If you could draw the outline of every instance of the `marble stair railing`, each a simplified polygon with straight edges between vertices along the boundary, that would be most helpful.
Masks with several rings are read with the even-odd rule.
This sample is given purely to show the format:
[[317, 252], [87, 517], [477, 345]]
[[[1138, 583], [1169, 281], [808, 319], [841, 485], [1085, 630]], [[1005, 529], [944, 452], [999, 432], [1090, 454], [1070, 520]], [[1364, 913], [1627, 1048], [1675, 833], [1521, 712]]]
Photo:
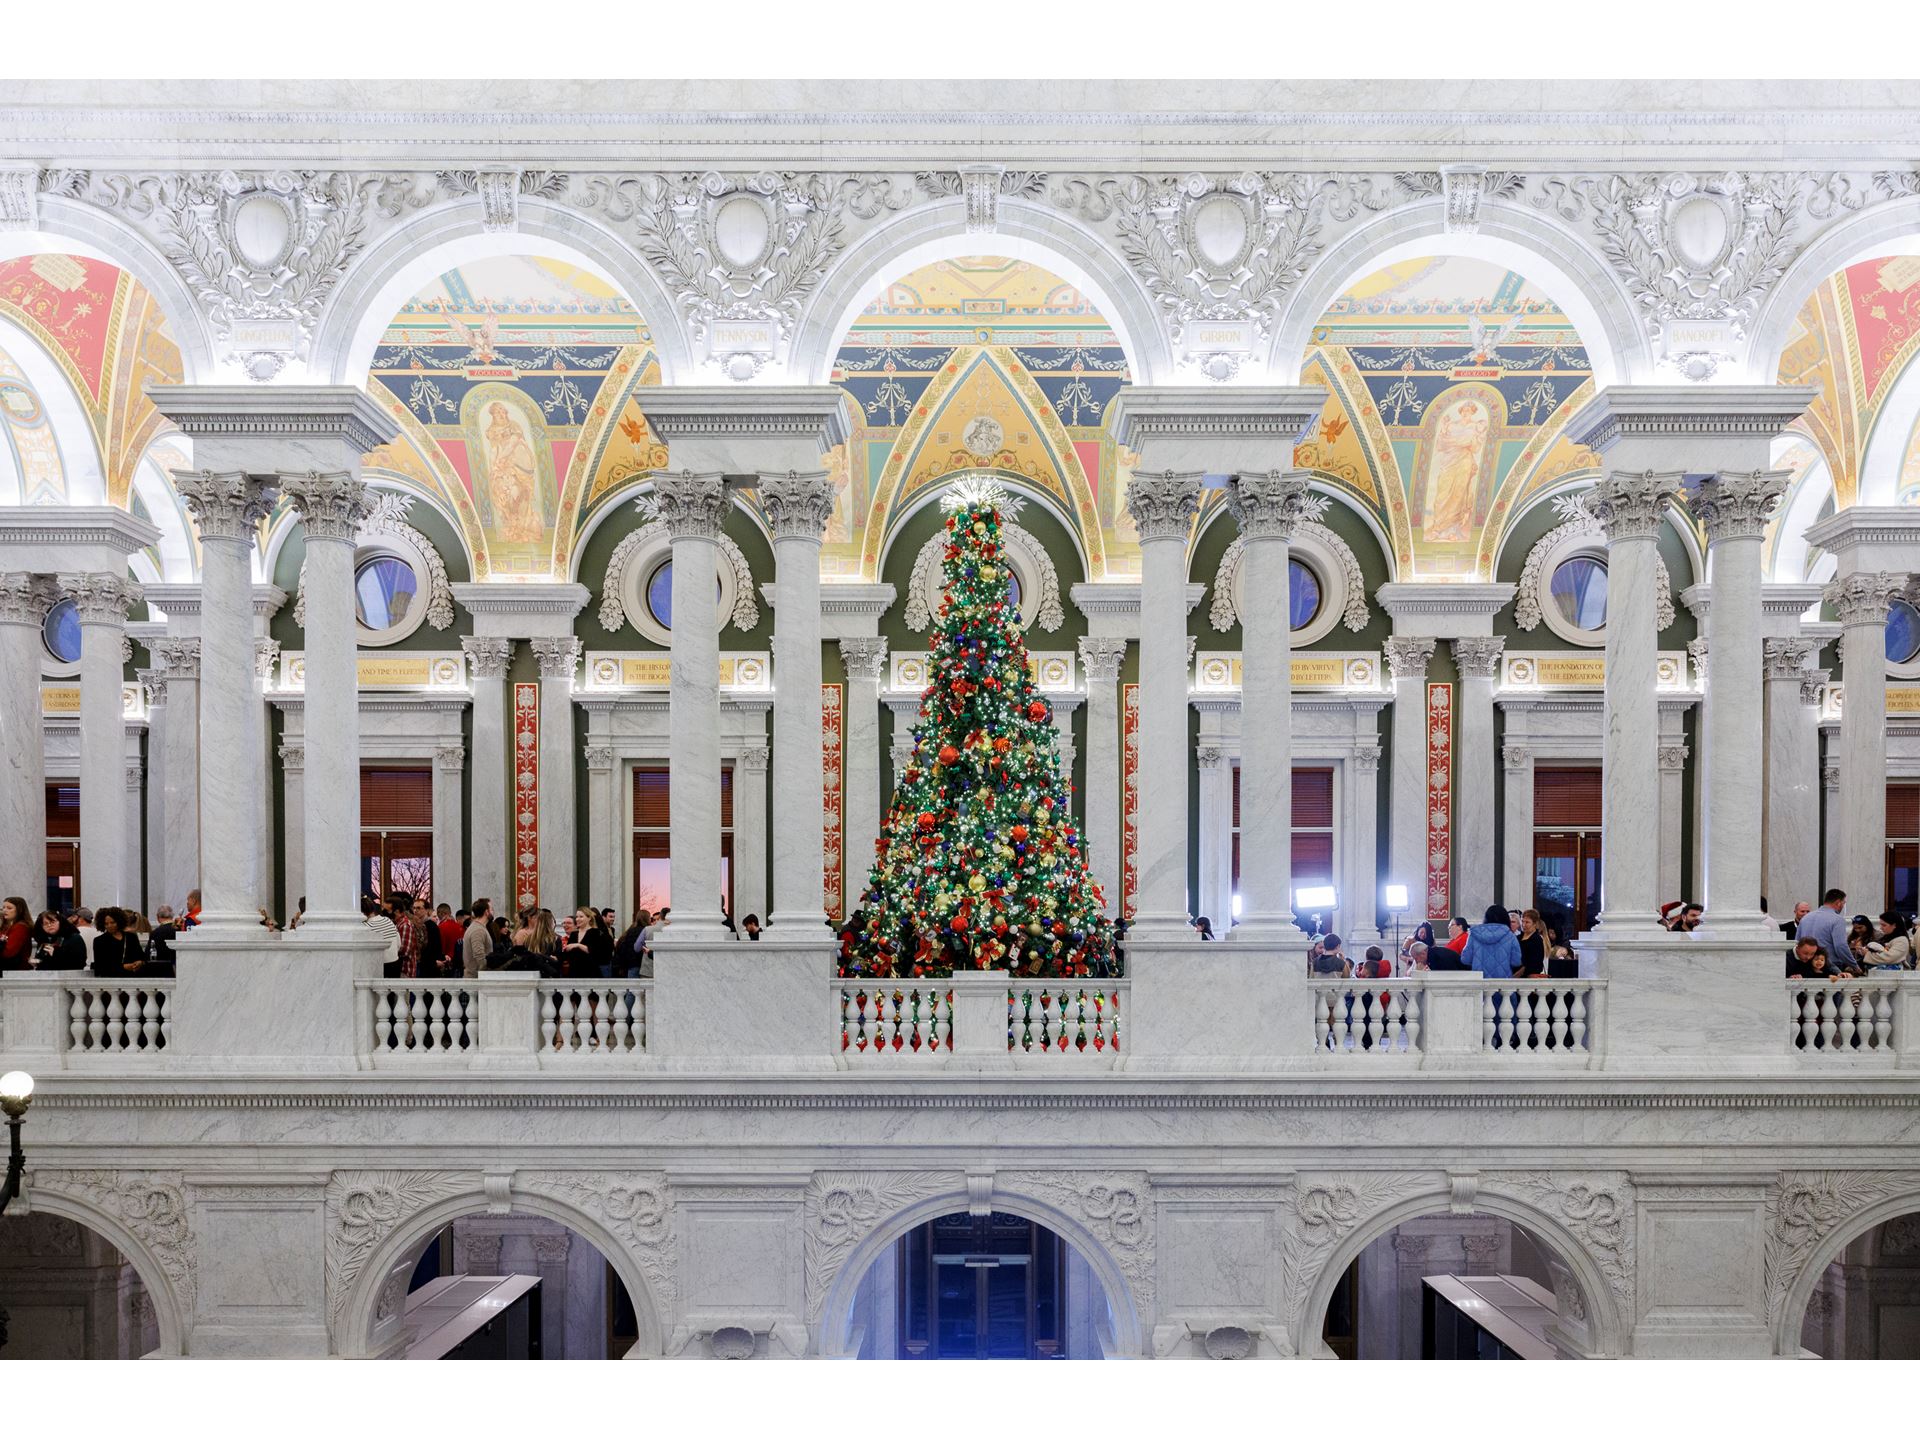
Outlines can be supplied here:
[[1851, 1064], [1879, 1062], [1902, 1068], [1920, 1067], [1920, 975], [1886, 974], [1816, 983], [1805, 980], [1785, 980], [1788, 1037], [1795, 1053], [1802, 1060]]

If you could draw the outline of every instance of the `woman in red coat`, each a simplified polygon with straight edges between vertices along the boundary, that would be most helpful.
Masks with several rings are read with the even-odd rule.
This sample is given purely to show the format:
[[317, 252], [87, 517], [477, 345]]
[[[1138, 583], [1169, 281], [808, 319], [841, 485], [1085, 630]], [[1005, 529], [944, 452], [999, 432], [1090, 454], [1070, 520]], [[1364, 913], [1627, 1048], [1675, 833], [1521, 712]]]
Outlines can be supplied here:
[[9, 897], [0, 903], [0, 971], [27, 968], [32, 941], [31, 928], [31, 914], [24, 899], [17, 897]]

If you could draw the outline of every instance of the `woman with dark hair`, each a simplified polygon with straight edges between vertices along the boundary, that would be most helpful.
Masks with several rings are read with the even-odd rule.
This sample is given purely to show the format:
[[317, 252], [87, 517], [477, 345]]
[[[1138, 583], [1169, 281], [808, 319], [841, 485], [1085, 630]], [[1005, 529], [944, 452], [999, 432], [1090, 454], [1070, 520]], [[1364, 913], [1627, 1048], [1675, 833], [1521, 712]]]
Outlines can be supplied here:
[[1421, 920], [1414, 928], [1412, 932], [1402, 943], [1399, 950], [1400, 969], [1403, 974], [1412, 968], [1412, 948], [1416, 943], [1426, 946], [1429, 952], [1435, 947], [1434, 933], [1430, 921]]
[[1456, 916], [1448, 921], [1448, 940], [1431, 947], [1428, 954], [1428, 966], [1430, 971], [1441, 972], [1453, 972], [1464, 971], [1469, 968], [1462, 958], [1469, 934], [1469, 927], [1464, 917]]
[[1482, 924], [1471, 927], [1461, 957], [1468, 968], [1490, 979], [1505, 979], [1513, 976], [1521, 962], [1520, 948], [1511, 928], [1507, 913], [1503, 907], [1491, 905], [1486, 909]]
[[130, 927], [127, 911], [111, 906], [101, 908], [97, 915], [99, 933], [92, 942], [93, 974], [102, 977], [128, 976], [139, 974], [146, 958], [137, 937]]
[[30, 912], [24, 899], [19, 897], [9, 897], [0, 902], [0, 970], [12, 970], [26, 968], [32, 943]]
[[1192, 923], [1192, 927], [1201, 941], [1212, 941], [1216, 938], [1212, 931], [1209, 917], [1199, 916]]
[[1880, 915], [1875, 938], [1867, 947], [1868, 963], [1876, 968], [1914, 968], [1915, 960], [1912, 936], [1913, 926], [1911, 921], [1897, 911], [1889, 909]]
[[48, 910], [41, 913], [34, 927], [32, 947], [28, 963], [34, 968], [42, 970], [80, 970], [87, 964], [86, 944], [71, 925], [55, 912]]
[[1517, 939], [1521, 959], [1515, 974], [1524, 977], [1536, 977], [1545, 975], [1548, 949], [1545, 931], [1539, 911], [1529, 909], [1522, 913]]

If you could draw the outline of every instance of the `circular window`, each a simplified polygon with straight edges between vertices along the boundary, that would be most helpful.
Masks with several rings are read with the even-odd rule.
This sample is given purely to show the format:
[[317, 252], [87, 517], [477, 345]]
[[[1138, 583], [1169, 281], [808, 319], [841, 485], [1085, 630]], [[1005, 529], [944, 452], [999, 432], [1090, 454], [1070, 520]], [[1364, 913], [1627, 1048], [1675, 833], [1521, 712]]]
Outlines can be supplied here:
[[380, 555], [362, 563], [356, 570], [355, 584], [357, 617], [361, 626], [373, 631], [385, 631], [403, 624], [409, 617], [417, 597], [418, 581], [414, 569], [396, 555]]
[[1607, 569], [1603, 560], [1581, 554], [1564, 561], [1553, 570], [1549, 586], [1549, 597], [1559, 616], [1577, 629], [1592, 631], [1602, 629], [1606, 623], [1607, 601]]
[[1018, 575], [1009, 565], [1008, 570], [1008, 598], [1010, 606], [1014, 611], [1018, 612], [1022, 597], [1022, 586]]
[[[660, 627], [668, 630], [672, 629], [672, 584], [673, 566], [670, 558], [660, 563], [648, 577], [644, 592], [648, 612]], [[716, 577], [716, 602], [724, 600], [723, 588]]]
[[1290, 630], [1298, 631], [1310, 625], [1321, 612], [1322, 594], [1318, 577], [1311, 568], [1298, 559], [1289, 559]]
[[62, 599], [51, 608], [43, 623], [43, 642], [50, 655], [62, 665], [78, 664], [82, 654], [82, 638], [76, 603], [70, 599]]
[[1885, 630], [1885, 650], [1888, 661], [1895, 665], [1909, 665], [1920, 659], [1920, 610], [1906, 600], [1893, 600]]

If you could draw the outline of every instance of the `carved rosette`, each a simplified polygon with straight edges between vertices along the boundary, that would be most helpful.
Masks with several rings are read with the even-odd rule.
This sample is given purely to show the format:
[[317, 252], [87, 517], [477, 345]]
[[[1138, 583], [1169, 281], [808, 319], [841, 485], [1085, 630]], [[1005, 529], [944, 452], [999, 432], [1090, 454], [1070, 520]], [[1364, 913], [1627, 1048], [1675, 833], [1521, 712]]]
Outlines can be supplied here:
[[1384, 641], [1383, 648], [1393, 682], [1412, 681], [1424, 683], [1437, 643], [1433, 637], [1393, 636]]
[[0, 623], [28, 625], [38, 628], [43, 624], [49, 611], [59, 598], [56, 584], [50, 577], [26, 572], [8, 572], [0, 575]]
[[392, 1171], [342, 1171], [333, 1173], [327, 1186], [325, 1207], [326, 1223], [325, 1267], [328, 1325], [338, 1345], [344, 1338], [338, 1332], [339, 1318], [353, 1287], [375, 1249], [401, 1225], [436, 1202], [475, 1188], [474, 1178], [446, 1172]]
[[144, 592], [138, 584], [123, 576], [105, 572], [94, 572], [82, 574], [61, 574], [59, 584], [66, 596], [74, 601], [81, 626], [110, 626], [117, 629], [125, 625], [127, 609], [140, 600]]
[[1762, 538], [1768, 521], [1792, 477], [1786, 470], [1762, 470], [1751, 472], [1723, 471], [1704, 481], [1687, 494], [1687, 508], [1702, 525], [1710, 543], [1728, 539]]
[[1123, 637], [1101, 636], [1086, 636], [1079, 641], [1078, 648], [1086, 679], [1089, 685], [1096, 683], [1111, 684], [1117, 681], [1125, 658], [1128, 641]]
[[344, 472], [327, 473], [311, 471], [301, 475], [282, 475], [279, 489], [302, 518], [308, 543], [326, 542], [356, 545], [361, 527], [371, 512], [367, 488], [363, 482]]
[[1818, 1251], [1829, 1246], [1836, 1235], [1856, 1224], [1868, 1212], [1893, 1200], [1907, 1199], [1907, 1209], [1920, 1209], [1920, 1171], [1869, 1170], [1784, 1172], [1766, 1204], [1768, 1232], [1764, 1256], [1768, 1322], [1778, 1328], [1788, 1295]]
[[1504, 646], [1504, 639], [1500, 637], [1463, 637], [1450, 641], [1452, 653], [1463, 679], [1492, 680], [1496, 673]]
[[1663, 771], [1677, 774], [1683, 770], [1689, 754], [1688, 746], [1679, 744], [1661, 746], [1658, 753], [1659, 768]]
[[241, 472], [173, 471], [174, 486], [194, 517], [202, 540], [225, 540], [253, 544], [259, 525], [269, 514], [276, 492], [272, 485]]
[[659, 517], [673, 540], [685, 538], [717, 540], [730, 502], [719, 474], [699, 474], [684, 472], [657, 474], [654, 479], [654, 496]]
[[1653, 539], [1664, 519], [1668, 504], [1679, 489], [1682, 477], [1679, 472], [1649, 472], [1610, 471], [1594, 490], [1589, 502], [1592, 513], [1609, 545], [1631, 539]]
[[1884, 628], [1891, 601], [1903, 588], [1905, 576], [1884, 572], [1860, 572], [1830, 581], [1823, 593], [1823, 601], [1833, 608], [1842, 626], [1866, 626]]
[[849, 681], [878, 684], [884, 681], [888, 647], [885, 639], [872, 637], [847, 637], [839, 639], [838, 644]]
[[182, 1321], [191, 1324], [197, 1291], [197, 1255], [180, 1173], [156, 1171], [40, 1170], [33, 1174], [34, 1191], [62, 1195], [118, 1223], [147, 1249], [171, 1283]]
[[470, 637], [462, 637], [461, 642], [472, 677], [477, 680], [504, 680], [510, 663], [515, 642], [511, 639], [502, 637]]
[[763, 474], [758, 481], [758, 493], [774, 539], [800, 539], [819, 543], [833, 508], [835, 494], [827, 471], [805, 472], [789, 472], [783, 475]]
[[581, 641], [576, 637], [535, 637], [528, 642], [537, 663], [542, 680], [571, 680], [574, 676], [582, 652]]
[[1126, 503], [1142, 542], [1177, 539], [1185, 542], [1198, 505], [1198, 477], [1178, 474], [1149, 475], [1136, 472], [1128, 488]]
[[1228, 487], [1228, 505], [1245, 540], [1276, 539], [1291, 541], [1300, 523], [1321, 518], [1330, 502], [1312, 492], [1305, 472], [1292, 471], [1263, 474], [1247, 473], [1231, 476]]
[[817, 1172], [808, 1183], [805, 1199], [804, 1267], [808, 1326], [812, 1329], [820, 1323], [829, 1291], [848, 1256], [868, 1236], [894, 1216], [936, 1193], [964, 1190], [964, 1177], [956, 1172]]

